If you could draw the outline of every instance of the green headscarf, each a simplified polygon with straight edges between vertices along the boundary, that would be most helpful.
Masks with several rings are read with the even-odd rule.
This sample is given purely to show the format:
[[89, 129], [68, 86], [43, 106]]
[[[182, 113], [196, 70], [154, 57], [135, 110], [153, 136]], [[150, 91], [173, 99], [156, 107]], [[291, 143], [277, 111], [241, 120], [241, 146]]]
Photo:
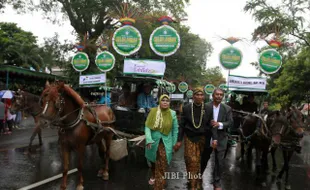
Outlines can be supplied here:
[[[162, 109], [161, 110], [160, 105], [158, 107], [154, 108], [151, 109], [146, 121], [146, 126], [152, 130], [156, 130], [159, 131], [165, 135], [168, 135], [170, 132], [172, 128], [172, 117], [171, 112], [169, 108], [165, 109]], [[162, 95], [159, 100], [159, 104], [163, 98], [166, 98], [170, 100], [169, 96], [167, 95]]]

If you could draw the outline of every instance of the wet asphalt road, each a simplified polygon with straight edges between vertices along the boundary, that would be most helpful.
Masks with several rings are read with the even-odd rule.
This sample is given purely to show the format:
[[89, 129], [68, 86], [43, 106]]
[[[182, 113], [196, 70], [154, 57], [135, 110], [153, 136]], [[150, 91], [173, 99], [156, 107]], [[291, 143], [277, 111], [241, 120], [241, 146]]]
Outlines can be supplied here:
[[[0, 190], [13, 190], [21, 188], [53, 176], [60, 174], [62, 170], [61, 158], [58, 149], [56, 130], [48, 129], [43, 130], [44, 145], [39, 148], [37, 138], [34, 143], [34, 148], [35, 152], [32, 154], [25, 154], [27, 151], [26, 147], [32, 131], [31, 129], [25, 127], [25, 129], [17, 130], [10, 136], [0, 136]], [[143, 155], [143, 150], [138, 147], [131, 151], [136, 153], [136, 157], [132, 152], [128, 157], [116, 162], [111, 160], [110, 167], [110, 181], [104, 181], [96, 177], [100, 164], [100, 160], [97, 151], [96, 146], [89, 146], [85, 157], [84, 178], [84, 190], [133, 190], [137, 189], [142, 190], [152, 189], [147, 182], [150, 176], [150, 170], [147, 165]], [[282, 158], [280, 150], [277, 151], [278, 171], [267, 174], [267, 187], [263, 188], [255, 185], [255, 166], [253, 161], [250, 168], [244, 161], [236, 161], [235, 156], [235, 147], [230, 150], [225, 162], [225, 168], [223, 184], [223, 189], [228, 190], [250, 190], [271, 189], [277, 190], [284, 189], [284, 184], [277, 184], [275, 180], [277, 174], [282, 164]], [[302, 154], [294, 154], [291, 163], [289, 180], [293, 190], [310, 190], [310, 136], [306, 136], [302, 142], [303, 146]], [[185, 166], [183, 158], [183, 149], [176, 153], [168, 171], [176, 172], [180, 172], [180, 179], [168, 180], [168, 189], [186, 189], [186, 180], [181, 173], [185, 171]], [[50, 190], [59, 189], [61, 180], [59, 179], [33, 189], [36, 190]], [[204, 175], [204, 188], [209, 190], [213, 189], [210, 183], [210, 167], [212, 163], [210, 161], [208, 167]], [[72, 190], [76, 188], [77, 174], [75, 173], [68, 176], [68, 189]], [[77, 164], [75, 153], [73, 153], [71, 157], [70, 169], [76, 168]]]

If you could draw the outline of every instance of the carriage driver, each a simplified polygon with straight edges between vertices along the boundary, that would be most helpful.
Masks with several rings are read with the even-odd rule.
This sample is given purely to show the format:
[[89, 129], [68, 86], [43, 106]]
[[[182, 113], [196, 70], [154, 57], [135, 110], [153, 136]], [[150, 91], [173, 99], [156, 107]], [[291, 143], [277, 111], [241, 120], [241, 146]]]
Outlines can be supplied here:
[[154, 98], [151, 94], [151, 85], [147, 83], [146, 82], [143, 86], [143, 92], [138, 95], [137, 104], [138, 104], [138, 108], [144, 108], [146, 112], [147, 113], [148, 113], [150, 109], [157, 106], [157, 105]]
[[125, 83], [122, 87], [122, 91], [123, 91], [122, 95], [119, 96], [119, 98], [118, 102], [119, 106], [129, 107], [133, 107], [134, 106], [134, 102], [132, 97], [130, 93], [130, 87], [129, 85]]

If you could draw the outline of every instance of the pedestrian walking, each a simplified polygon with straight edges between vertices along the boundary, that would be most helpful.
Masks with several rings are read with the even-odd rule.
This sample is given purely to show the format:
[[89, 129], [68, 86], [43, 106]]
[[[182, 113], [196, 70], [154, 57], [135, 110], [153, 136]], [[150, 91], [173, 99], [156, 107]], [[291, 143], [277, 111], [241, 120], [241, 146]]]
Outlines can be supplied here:
[[5, 131], [4, 132], [5, 128], [5, 105], [1, 100], [0, 102], [0, 134], [4, 133]]
[[165, 185], [165, 174], [167, 167], [170, 163], [172, 158], [173, 148], [177, 141], [178, 135], [178, 123], [177, 119], [176, 112], [170, 109], [170, 99], [168, 95], [162, 95], [159, 100], [159, 106], [151, 109], [146, 121], [145, 126], [146, 145], [145, 154], [146, 158], [151, 162], [152, 175], [149, 181], [149, 185], [154, 185], [154, 190], [163, 190]]
[[200, 189], [202, 188], [202, 182], [201, 161], [201, 155], [205, 145], [206, 138], [211, 139], [211, 135], [212, 136], [217, 134], [213, 134], [214, 130], [212, 131], [208, 129], [206, 114], [206, 108], [204, 102], [204, 93], [203, 88], [195, 88], [193, 95], [193, 102], [183, 107], [181, 118], [179, 131], [178, 142], [175, 149], [179, 149], [184, 138], [184, 158], [186, 166], [189, 188], [193, 190]]
[[224, 91], [221, 88], [215, 89], [212, 96], [214, 100], [206, 105], [206, 109], [208, 121], [208, 125], [213, 128], [217, 130], [217, 135], [210, 139], [206, 138], [206, 145], [203, 152], [201, 160], [201, 169], [203, 173], [210, 158], [212, 152], [214, 152], [215, 158], [215, 164], [213, 170], [213, 175], [212, 173], [213, 180], [212, 182], [215, 190], [221, 190], [221, 178], [223, 170], [224, 153], [227, 147], [227, 140], [228, 142], [227, 133], [228, 129], [233, 126], [232, 112], [231, 108], [227, 105], [221, 103], [223, 99], [224, 95]]

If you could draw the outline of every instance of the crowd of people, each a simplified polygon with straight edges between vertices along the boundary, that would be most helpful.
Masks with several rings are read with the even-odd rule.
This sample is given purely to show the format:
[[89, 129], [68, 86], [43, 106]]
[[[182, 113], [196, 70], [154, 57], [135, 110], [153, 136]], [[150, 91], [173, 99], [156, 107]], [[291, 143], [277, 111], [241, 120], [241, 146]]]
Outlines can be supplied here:
[[195, 88], [193, 95], [193, 103], [183, 107], [180, 123], [176, 118], [175, 112], [169, 108], [170, 98], [166, 95], [162, 95], [159, 100], [159, 105], [150, 109], [150, 113], [147, 118], [145, 129], [146, 141], [146, 158], [152, 162], [152, 175], [149, 181], [149, 185], [154, 185], [154, 190], [160, 190], [164, 189], [166, 184], [165, 180], [167, 164], [169, 165], [174, 151], [178, 151], [184, 143], [184, 157], [186, 168], [186, 173], [188, 177], [188, 182], [190, 189], [202, 189], [202, 177], [212, 153], [214, 152], [215, 158], [215, 164], [213, 170], [213, 183], [214, 189], [221, 190], [221, 180], [224, 154], [227, 144], [227, 130], [233, 123], [231, 107], [222, 103], [224, 92], [222, 89], [215, 89], [212, 95], [214, 101], [205, 104], [204, 92], [202, 88]]
[[22, 116], [20, 111], [16, 113], [12, 114], [10, 109], [11, 107], [11, 100], [9, 99], [1, 99], [0, 104], [0, 132], [1, 136], [3, 134], [8, 135], [12, 134], [12, 129], [14, 128], [19, 129], [19, 123], [21, 122]]

